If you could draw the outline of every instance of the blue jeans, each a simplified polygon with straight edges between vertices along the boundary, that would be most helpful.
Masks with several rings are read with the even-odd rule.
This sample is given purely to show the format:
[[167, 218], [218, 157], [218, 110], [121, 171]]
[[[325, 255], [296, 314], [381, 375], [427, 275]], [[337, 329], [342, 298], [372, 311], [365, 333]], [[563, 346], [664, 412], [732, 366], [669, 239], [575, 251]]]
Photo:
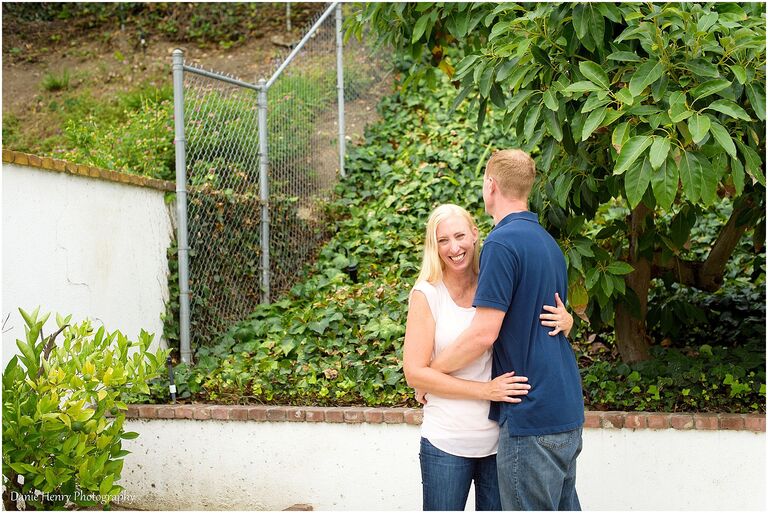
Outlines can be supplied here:
[[423, 490], [423, 510], [428, 511], [464, 511], [472, 480], [475, 484], [475, 506], [477, 511], [501, 511], [495, 455], [480, 458], [462, 457], [449, 454], [435, 447], [426, 438], [421, 438], [420, 456]]
[[500, 431], [499, 449], [497, 457], [499, 484], [502, 505], [505, 510], [546, 510], [577, 511], [581, 509], [575, 486], [576, 474], [576, 460], [582, 448], [582, 428], [561, 433], [533, 436], [511, 436], [508, 427], [502, 425]]

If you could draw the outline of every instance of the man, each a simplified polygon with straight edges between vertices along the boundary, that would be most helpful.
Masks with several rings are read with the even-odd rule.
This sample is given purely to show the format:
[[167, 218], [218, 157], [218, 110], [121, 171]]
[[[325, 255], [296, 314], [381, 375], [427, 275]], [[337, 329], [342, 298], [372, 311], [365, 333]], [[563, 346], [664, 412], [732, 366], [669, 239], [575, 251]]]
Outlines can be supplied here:
[[491, 403], [490, 419], [500, 422], [500, 435], [497, 463], [502, 505], [505, 510], [581, 510], [575, 487], [576, 460], [581, 450], [584, 409], [580, 378], [574, 353], [562, 332], [551, 338], [539, 319], [542, 308], [557, 292], [565, 301], [567, 289], [567, 272], [564, 256], [556, 242], [540, 225], [536, 214], [528, 211], [528, 200], [535, 178], [535, 163], [528, 154], [520, 150], [505, 150], [494, 153], [486, 167], [483, 186], [483, 196], [486, 212], [492, 216], [495, 227], [485, 241], [481, 255], [479, 281], [473, 304], [477, 309], [471, 325], [431, 363], [431, 367], [448, 374], [459, 369], [493, 346], [493, 378], [510, 371], [528, 377], [531, 388], [521, 403]]

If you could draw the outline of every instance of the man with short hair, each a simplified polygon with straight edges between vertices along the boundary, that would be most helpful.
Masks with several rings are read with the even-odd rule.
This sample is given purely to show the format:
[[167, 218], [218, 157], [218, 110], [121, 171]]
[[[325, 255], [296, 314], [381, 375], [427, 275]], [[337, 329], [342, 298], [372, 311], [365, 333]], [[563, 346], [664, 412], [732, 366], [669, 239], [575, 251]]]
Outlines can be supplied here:
[[505, 510], [581, 510], [575, 486], [576, 460], [581, 450], [584, 409], [581, 382], [573, 350], [557, 325], [551, 337], [540, 322], [541, 309], [558, 293], [565, 301], [567, 292], [567, 271], [564, 256], [556, 242], [538, 222], [538, 216], [528, 210], [528, 200], [535, 178], [535, 162], [526, 152], [512, 149], [494, 153], [486, 166], [483, 184], [483, 196], [486, 212], [492, 216], [495, 227], [486, 239], [481, 253], [479, 281], [473, 304], [477, 309], [471, 325], [431, 363], [432, 367], [446, 374], [458, 370], [493, 346], [493, 378], [507, 372], [528, 377], [531, 388], [521, 403], [491, 403], [490, 418], [499, 422], [500, 434], [497, 463], [502, 505]]

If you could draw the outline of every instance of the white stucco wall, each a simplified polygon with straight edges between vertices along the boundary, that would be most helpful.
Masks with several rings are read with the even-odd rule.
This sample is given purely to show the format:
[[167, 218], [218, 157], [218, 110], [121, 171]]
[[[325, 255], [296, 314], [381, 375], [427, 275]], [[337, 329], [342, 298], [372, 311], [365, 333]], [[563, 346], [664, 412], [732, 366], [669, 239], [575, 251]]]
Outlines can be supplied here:
[[[298, 503], [309, 503], [316, 510], [420, 510], [419, 427], [406, 424], [339, 424], [321, 423], [204, 421], [178, 420], [127, 420], [126, 429], [139, 432], [141, 437], [123, 443], [132, 453], [126, 459], [120, 484], [126, 488], [125, 495], [135, 507], [166, 510], [281, 510]], [[584, 429], [584, 447], [579, 463], [577, 486], [583, 510], [765, 510], [766, 451], [765, 434], [746, 431], [686, 431], [676, 430]]]
[[10, 315], [3, 337], [3, 367], [17, 351], [15, 340], [24, 337], [24, 323], [18, 311], [19, 306], [29, 312], [39, 305], [42, 312], [53, 312], [43, 333], [55, 331], [55, 313], [72, 314], [73, 322], [88, 318], [112, 331], [119, 329], [133, 341], [142, 328], [155, 335], [155, 344], [159, 343], [162, 333], [161, 314], [168, 296], [166, 251], [171, 241], [172, 227], [163, 192], [155, 189], [3, 163], [2, 190], [2, 316]]

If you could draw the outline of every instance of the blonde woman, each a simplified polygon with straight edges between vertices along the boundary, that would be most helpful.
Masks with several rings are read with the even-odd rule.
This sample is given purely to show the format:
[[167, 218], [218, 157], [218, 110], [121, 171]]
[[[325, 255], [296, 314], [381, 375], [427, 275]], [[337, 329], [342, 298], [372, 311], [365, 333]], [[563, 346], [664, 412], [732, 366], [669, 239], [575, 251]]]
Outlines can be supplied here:
[[[430, 368], [430, 362], [470, 325], [475, 312], [472, 304], [478, 280], [479, 268], [478, 230], [470, 214], [458, 205], [446, 204], [436, 208], [429, 217], [426, 228], [422, 269], [410, 297], [404, 349], [404, 372], [409, 385], [417, 389], [417, 397], [424, 405], [420, 458], [422, 477], [424, 510], [464, 510], [471, 483], [475, 484], [475, 504], [477, 510], [501, 510], [496, 466], [496, 457], [499, 435], [499, 425], [488, 418], [491, 401], [514, 403], [521, 402], [530, 388], [525, 377], [507, 373], [491, 380], [492, 363], [490, 349], [463, 368], [449, 375]], [[541, 315], [542, 325], [555, 327], [551, 335], [571, 330], [573, 319], [553, 292], [557, 307], [545, 306], [546, 314]]]

